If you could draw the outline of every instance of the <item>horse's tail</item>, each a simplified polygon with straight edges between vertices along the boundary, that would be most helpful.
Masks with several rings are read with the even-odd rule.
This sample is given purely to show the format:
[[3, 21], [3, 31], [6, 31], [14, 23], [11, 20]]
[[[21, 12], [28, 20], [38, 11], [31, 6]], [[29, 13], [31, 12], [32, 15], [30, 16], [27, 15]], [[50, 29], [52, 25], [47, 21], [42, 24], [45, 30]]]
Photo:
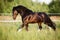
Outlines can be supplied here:
[[44, 24], [46, 24], [52, 28], [52, 29], [56, 30], [56, 27], [54, 26], [56, 26], [54, 22], [53, 24], [53, 22], [46, 13], [42, 12], [44, 13], [39, 14], [42, 15]]
[[44, 13], [45, 17], [44, 18], [44, 23], [51, 27], [52, 29], [56, 30], [56, 27], [54, 26], [56, 26], [54, 22], [53, 24], [53, 22], [49, 17], [48, 15]]

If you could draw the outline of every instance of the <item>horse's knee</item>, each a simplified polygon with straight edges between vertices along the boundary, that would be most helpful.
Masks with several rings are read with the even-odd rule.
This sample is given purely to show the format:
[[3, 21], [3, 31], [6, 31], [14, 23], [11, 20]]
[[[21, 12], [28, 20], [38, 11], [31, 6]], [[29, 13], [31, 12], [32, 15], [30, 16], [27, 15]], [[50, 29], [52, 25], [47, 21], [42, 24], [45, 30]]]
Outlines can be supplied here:
[[24, 24], [22, 24], [21, 27], [22, 29], [24, 26]]
[[28, 32], [28, 24], [25, 24], [25, 27]]

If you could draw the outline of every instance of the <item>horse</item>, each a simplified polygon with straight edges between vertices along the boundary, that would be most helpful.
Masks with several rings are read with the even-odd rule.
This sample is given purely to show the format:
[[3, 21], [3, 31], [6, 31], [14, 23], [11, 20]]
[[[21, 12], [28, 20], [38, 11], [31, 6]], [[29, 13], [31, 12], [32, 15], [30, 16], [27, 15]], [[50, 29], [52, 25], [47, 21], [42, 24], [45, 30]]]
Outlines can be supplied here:
[[21, 28], [20, 26], [17, 30], [19, 31], [20, 30], [25, 26], [25, 27], [28, 32], [28, 24], [31, 23], [37, 23], [39, 27], [40, 31], [42, 28], [41, 24], [43, 23], [47, 25], [53, 29], [55, 31], [56, 30], [55, 23], [53, 23], [53, 22], [45, 12], [34, 12], [31, 10], [21, 5], [20, 5], [13, 7], [12, 12], [14, 21], [19, 13], [22, 19], [22, 23]]

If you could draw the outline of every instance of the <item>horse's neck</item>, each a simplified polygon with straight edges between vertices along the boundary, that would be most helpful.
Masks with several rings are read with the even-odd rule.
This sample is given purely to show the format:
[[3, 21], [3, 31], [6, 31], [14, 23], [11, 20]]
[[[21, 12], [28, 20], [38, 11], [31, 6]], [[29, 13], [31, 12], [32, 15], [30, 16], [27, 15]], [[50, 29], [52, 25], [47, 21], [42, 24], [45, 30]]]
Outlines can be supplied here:
[[23, 20], [26, 16], [33, 15], [31, 14], [26, 13], [28, 14], [26, 14], [25, 12], [25, 14], [21, 16], [23, 22]]
[[27, 10], [22, 10], [21, 13], [22, 20], [23, 19], [27, 16], [31, 14], [35, 14], [30, 10], [26, 9]]
[[21, 16], [24, 17], [28, 16], [29, 15], [34, 13], [32, 12], [23, 12]]
[[23, 20], [26, 16], [26, 15], [23, 11], [20, 15], [22, 19]]

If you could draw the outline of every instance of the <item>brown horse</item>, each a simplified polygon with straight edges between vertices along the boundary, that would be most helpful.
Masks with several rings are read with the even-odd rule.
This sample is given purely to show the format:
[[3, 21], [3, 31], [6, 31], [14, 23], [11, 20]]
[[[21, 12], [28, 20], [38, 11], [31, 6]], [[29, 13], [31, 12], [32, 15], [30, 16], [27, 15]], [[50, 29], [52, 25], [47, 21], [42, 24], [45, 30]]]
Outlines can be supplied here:
[[26, 30], [28, 31], [28, 24], [31, 23], [38, 23], [39, 28], [41, 31], [42, 27], [41, 24], [43, 23], [48, 25], [49, 26], [54, 30], [56, 30], [56, 28], [54, 24], [49, 17], [45, 12], [34, 12], [21, 5], [14, 7], [13, 8], [12, 12], [13, 10], [13, 19], [15, 20], [19, 12], [19, 14], [20, 14], [22, 19], [22, 23], [21, 27], [18, 28], [18, 30], [19, 30], [25, 26], [26, 26]]

